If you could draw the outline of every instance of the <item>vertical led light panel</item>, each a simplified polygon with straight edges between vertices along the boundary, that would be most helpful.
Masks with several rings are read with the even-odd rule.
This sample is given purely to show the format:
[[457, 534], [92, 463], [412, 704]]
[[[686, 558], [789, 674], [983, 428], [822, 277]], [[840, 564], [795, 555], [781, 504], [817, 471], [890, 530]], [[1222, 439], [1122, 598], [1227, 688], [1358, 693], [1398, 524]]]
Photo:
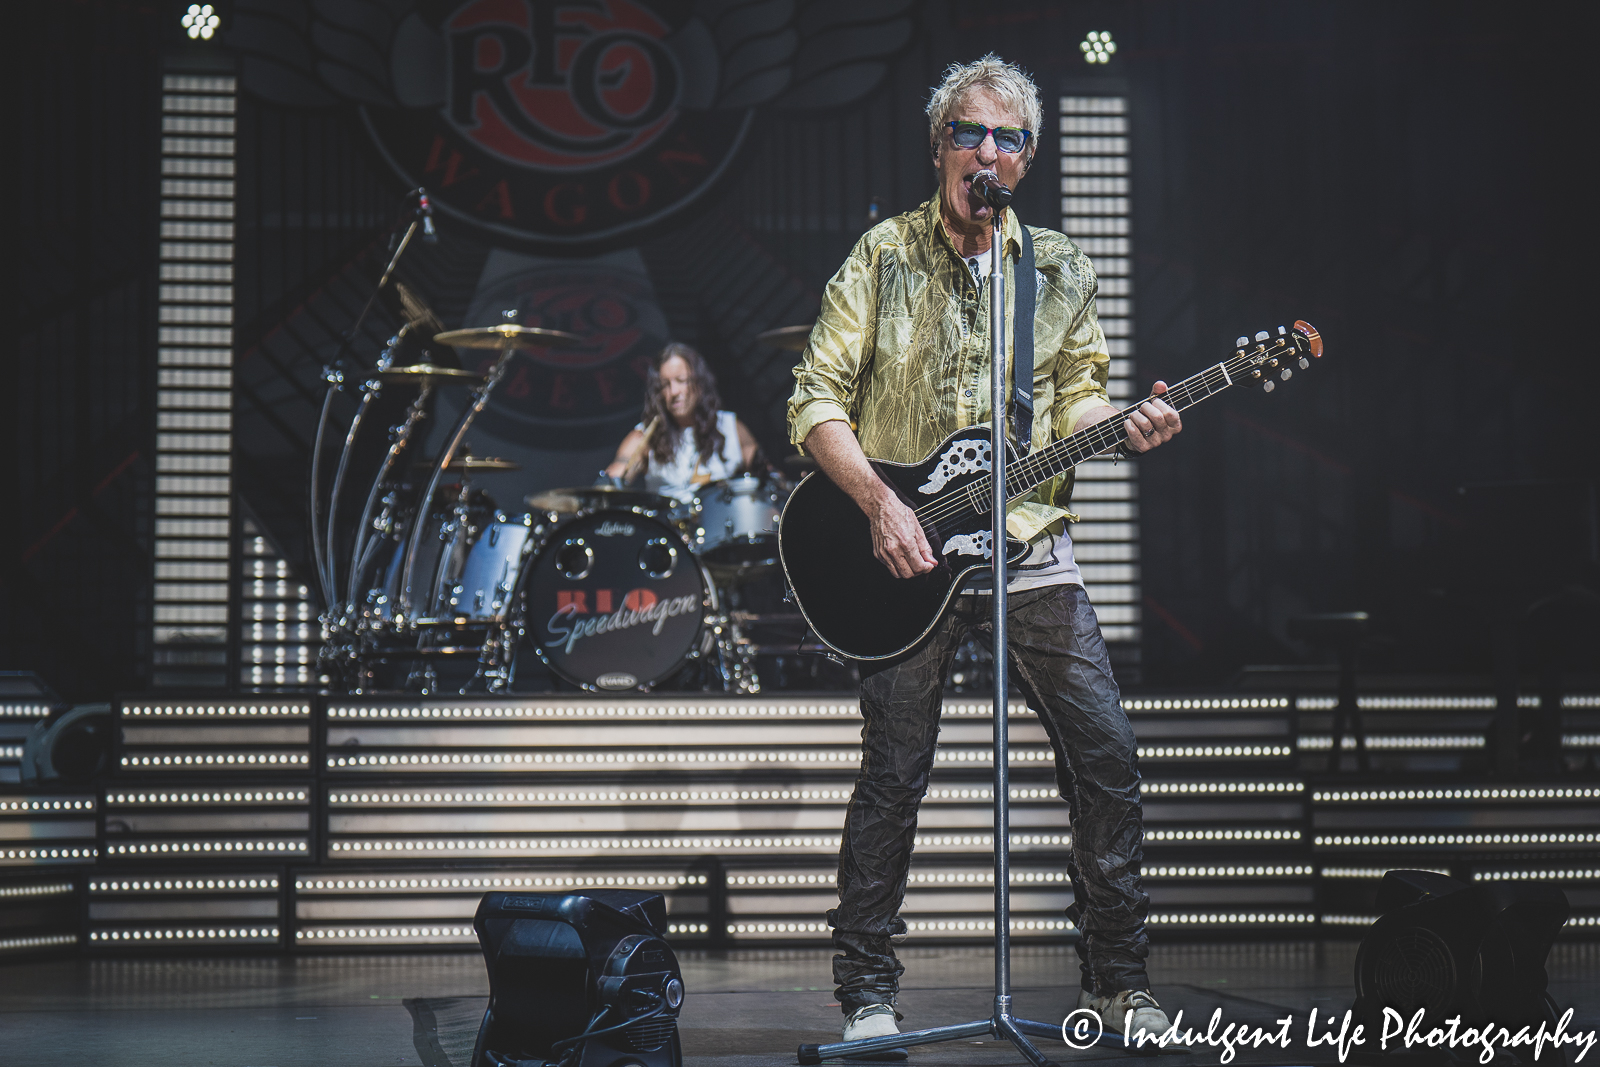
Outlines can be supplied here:
[[227, 76], [168, 73], [163, 79], [159, 361], [153, 683], [159, 686], [223, 687], [227, 682], [230, 571], [232, 351], [235, 167], [235, 78]]
[[[1097, 311], [1111, 358], [1108, 388], [1112, 404], [1122, 407], [1135, 399], [1128, 134], [1128, 101], [1121, 95], [1061, 96], [1060, 101], [1062, 228], [1092, 259], [1099, 278]], [[1078, 562], [1116, 665], [1136, 670], [1140, 660], [1141, 624], [1138, 549], [1137, 470], [1134, 462], [1099, 459], [1078, 465], [1073, 508], [1083, 520], [1071, 530]]]
[[320, 630], [314, 626], [308, 588], [293, 577], [286, 563], [250, 519], [242, 519], [241, 641], [240, 683], [247, 689], [300, 688], [314, 683], [315, 643], [320, 640]]

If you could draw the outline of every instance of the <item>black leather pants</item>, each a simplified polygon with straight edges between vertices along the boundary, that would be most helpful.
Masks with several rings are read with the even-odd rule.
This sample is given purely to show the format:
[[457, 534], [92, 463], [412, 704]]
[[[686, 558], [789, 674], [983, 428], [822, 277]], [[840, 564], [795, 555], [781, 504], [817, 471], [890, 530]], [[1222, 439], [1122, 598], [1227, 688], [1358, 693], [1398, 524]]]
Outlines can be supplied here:
[[[1148, 900], [1139, 878], [1143, 833], [1136, 746], [1093, 609], [1081, 586], [1063, 585], [1012, 594], [1008, 603], [1010, 655], [1030, 707], [1038, 709], [1055, 752], [1059, 791], [1068, 804], [1073, 841], [1067, 865], [1076, 901], [1068, 912], [1081, 934], [1078, 946], [1083, 988], [1102, 994], [1150, 987], [1146, 973]], [[860, 696], [864, 718], [862, 770], [849, 805], [840, 856], [839, 907], [828, 913], [835, 945], [834, 970], [838, 1000], [846, 1015], [865, 1005], [894, 1002], [902, 969], [889, 939], [906, 931], [898, 913], [904, 896], [919, 807], [934, 762], [944, 681], [956, 648], [969, 631], [989, 632], [991, 607], [987, 596], [963, 596], [927, 640], [900, 659], [864, 665]]]

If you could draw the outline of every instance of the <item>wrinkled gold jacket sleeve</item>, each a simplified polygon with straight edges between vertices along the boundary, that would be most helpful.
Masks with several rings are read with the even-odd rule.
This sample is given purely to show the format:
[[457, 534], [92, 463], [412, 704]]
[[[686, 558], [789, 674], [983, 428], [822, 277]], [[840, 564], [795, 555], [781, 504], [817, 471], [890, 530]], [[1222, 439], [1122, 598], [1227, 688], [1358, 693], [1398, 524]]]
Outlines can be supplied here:
[[[800, 446], [815, 425], [834, 419], [850, 423], [867, 457], [898, 462], [918, 462], [954, 431], [990, 421], [988, 284], [979, 284], [940, 224], [938, 195], [920, 208], [877, 225], [862, 237], [826, 288], [817, 324], [794, 372], [797, 382], [787, 410], [791, 442]], [[1031, 227], [1037, 275], [1035, 332], [1033, 452], [1068, 434], [1080, 414], [1108, 403], [1109, 353], [1094, 309], [1098, 283], [1089, 257], [1061, 232]], [[1077, 521], [1067, 510], [1073, 478], [1071, 471], [1047, 482], [1008, 509], [1008, 531], [1028, 541], [1063, 518]], [[1010, 324], [1014, 305], [1014, 273], [1022, 248], [1016, 213], [1008, 210], [1003, 224], [1007, 335], [1007, 396], [1012, 372]]]

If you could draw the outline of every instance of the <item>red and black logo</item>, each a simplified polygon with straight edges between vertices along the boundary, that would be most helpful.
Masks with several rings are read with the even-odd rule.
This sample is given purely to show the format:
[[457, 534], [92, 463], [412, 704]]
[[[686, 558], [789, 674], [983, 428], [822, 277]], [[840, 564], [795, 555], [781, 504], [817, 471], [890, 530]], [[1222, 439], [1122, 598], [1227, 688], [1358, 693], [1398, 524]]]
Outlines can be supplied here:
[[408, 183], [428, 187], [441, 211], [493, 234], [547, 249], [553, 245], [587, 253], [637, 239], [641, 230], [676, 213], [706, 191], [723, 172], [750, 126], [751, 111], [695, 110], [683, 106], [692, 55], [670, 41], [677, 27], [646, 0], [470, 0], [441, 14], [433, 30], [403, 27], [398, 41], [425, 58], [434, 76], [420, 85], [395, 69], [398, 96], [429, 99], [425, 116], [412, 108], [363, 108], [368, 127], [387, 158]]

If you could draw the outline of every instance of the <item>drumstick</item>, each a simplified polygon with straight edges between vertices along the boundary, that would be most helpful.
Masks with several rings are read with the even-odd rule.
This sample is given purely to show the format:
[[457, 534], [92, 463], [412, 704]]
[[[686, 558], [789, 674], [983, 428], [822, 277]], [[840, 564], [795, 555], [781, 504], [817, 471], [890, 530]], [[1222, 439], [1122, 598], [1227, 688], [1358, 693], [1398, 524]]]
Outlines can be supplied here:
[[645, 428], [640, 444], [636, 449], [634, 454], [630, 459], [621, 480], [623, 484], [631, 482], [639, 466], [641, 460], [647, 456], [651, 439], [659, 426], [662, 418], [657, 414]]

